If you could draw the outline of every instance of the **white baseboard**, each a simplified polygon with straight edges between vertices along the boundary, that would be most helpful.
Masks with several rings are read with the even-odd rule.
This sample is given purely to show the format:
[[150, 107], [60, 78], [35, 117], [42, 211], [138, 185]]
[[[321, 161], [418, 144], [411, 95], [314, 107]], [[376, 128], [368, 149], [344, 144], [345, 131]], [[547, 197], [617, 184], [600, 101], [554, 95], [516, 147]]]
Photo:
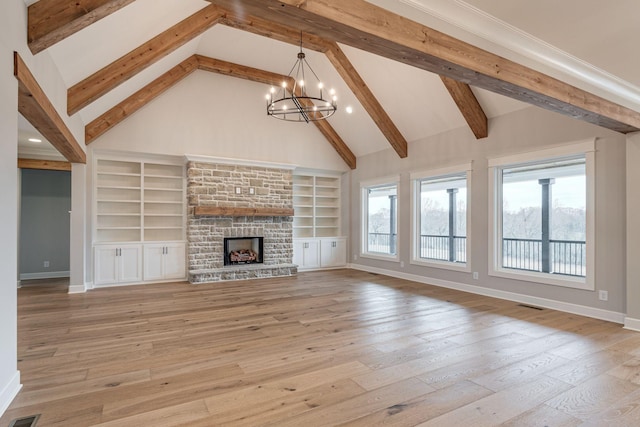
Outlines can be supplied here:
[[636, 319], [628, 317], [626, 317], [625, 320], [624, 324], [624, 328], [627, 329], [640, 332], [640, 319]]
[[[612, 322], [627, 325], [625, 318], [625, 314], [617, 312], [569, 303], [504, 291], [433, 278], [384, 269], [356, 264], [349, 264], [350, 268], [363, 271], [385, 275], [431, 285], [463, 291], [467, 292], [536, 306], [570, 313]], [[640, 319], [636, 325], [640, 331]]]
[[68, 292], [69, 294], [84, 293], [89, 289], [87, 285], [88, 284], [82, 284], [78, 285], [69, 285]]
[[16, 370], [16, 372], [10, 381], [0, 391], [0, 416], [2, 416], [18, 393], [22, 386], [20, 382], [20, 372]]
[[46, 279], [55, 278], [59, 278], [70, 277], [70, 271], [58, 271], [54, 272], [49, 272], [27, 273], [20, 273], [20, 280]]

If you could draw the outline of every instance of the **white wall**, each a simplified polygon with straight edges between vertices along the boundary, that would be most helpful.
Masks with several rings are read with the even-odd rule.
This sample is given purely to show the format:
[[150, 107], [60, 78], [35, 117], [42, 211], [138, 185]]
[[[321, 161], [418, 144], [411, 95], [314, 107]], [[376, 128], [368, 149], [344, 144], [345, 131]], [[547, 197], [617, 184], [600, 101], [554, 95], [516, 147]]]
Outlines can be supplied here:
[[91, 150], [112, 150], [175, 155], [193, 154], [247, 160], [254, 160], [292, 164], [308, 168], [343, 171], [348, 170], [347, 166], [313, 124], [283, 122], [267, 116], [264, 99], [265, 85], [202, 71], [196, 71], [89, 145]]
[[26, 7], [24, 0], [4, 0], [0, 17], [0, 186], [0, 236], [5, 244], [0, 247], [0, 414], [4, 411], [19, 389], [20, 377], [17, 368], [17, 297], [16, 289], [18, 202], [17, 145], [18, 136], [17, 81], [13, 75], [13, 51], [18, 52], [82, 146], [84, 139], [83, 125], [78, 117], [68, 118], [64, 113], [66, 109], [66, 89], [58, 72], [47, 52], [32, 56], [26, 45], [27, 18]]
[[[352, 172], [351, 199], [351, 262], [364, 267], [371, 267], [474, 286], [501, 293], [508, 292], [592, 308], [592, 314], [621, 319], [626, 310], [625, 286], [625, 136], [611, 131], [536, 108], [535, 106], [490, 120], [489, 138], [477, 141], [466, 127], [409, 144], [409, 158], [401, 159], [389, 150], [358, 158], [358, 168]], [[609, 290], [609, 301], [600, 301], [596, 292], [488, 276], [488, 157], [531, 150], [535, 147], [574, 142], [599, 136], [596, 146], [596, 290]], [[479, 280], [473, 280], [470, 273], [410, 265], [410, 172], [465, 163], [473, 160], [471, 206], [472, 210], [470, 260], [472, 271], [479, 272]], [[399, 254], [406, 267], [400, 268], [399, 263], [360, 258], [356, 260], [352, 256], [359, 251], [360, 233], [360, 182], [400, 173], [401, 177], [399, 196]]]

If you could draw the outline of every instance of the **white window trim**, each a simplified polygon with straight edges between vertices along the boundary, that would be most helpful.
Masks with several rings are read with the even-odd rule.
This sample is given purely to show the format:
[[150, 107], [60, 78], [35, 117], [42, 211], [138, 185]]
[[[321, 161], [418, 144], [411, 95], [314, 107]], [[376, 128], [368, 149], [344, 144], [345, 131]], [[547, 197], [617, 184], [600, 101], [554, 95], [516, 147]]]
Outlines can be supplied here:
[[[411, 253], [410, 264], [429, 267], [466, 272], [471, 272], [471, 266], [470, 252], [471, 244], [471, 212], [472, 162], [468, 163], [424, 171], [413, 172], [410, 174], [411, 188]], [[419, 233], [419, 216], [418, 212], [419, 206], [417, 202], [420, 196], [420, 190], [418, 182], [423, 179], [430, 178], [445, 177], [449, 175], [459, 175], [463, 173], [466, 174], [467, 188], [467, 224], [466, 237], [467, 259], [465, 263], [454, 263], [449, 261], [427, 260], [419, 257], [419, 240], [417, 237]]]
[[388, 261], [399, 262], [400, 235], [398, 226], [396, 238], [396, 255], [371, 252], [366, 251], [367, 246], [368, 226], [368, 194], [367, 189], [373, 187], [385, 185], [396, 185], [397, 191], [397, 201], [396, 222], [400, 217], [400, 203], [399, 199], [400, 193], [400, 175], [394, 175], [360, 182], [360, 186], [361, 200], [360, 204], [361, 216], [361, 238], [359, 252], [359, 257]]
[[[489, 256], [488, 275], [493, 276], [586, 290], [595, 290], [595, 164], [595, 150], [596, 137], [570, 144], [517, 154], [488, 159], [489, 173], [489, 245], [488, 250]], [[530, 162], [540, 162], [579, 155], [585, 155], [586, 191], [586, 271], [585, 278], [555, 275], [544, 273], [522, 271], [507, 269], [501, 267], [502, 236], [501, 219], [502, 209], [501, 175], [499, 171], [505, 166]]]

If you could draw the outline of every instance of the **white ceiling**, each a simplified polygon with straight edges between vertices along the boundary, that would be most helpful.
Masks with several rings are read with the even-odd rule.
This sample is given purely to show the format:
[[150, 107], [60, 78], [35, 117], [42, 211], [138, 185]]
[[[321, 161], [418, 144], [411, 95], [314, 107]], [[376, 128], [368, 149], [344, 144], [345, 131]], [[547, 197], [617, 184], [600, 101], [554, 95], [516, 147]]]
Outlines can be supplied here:
[[[634, 54], [637, 41], [640, 37], [640, 0], [618, 0], [611, 2], [596, 0], [508, 0], [369, 0], [378, 5], [549, 74], [640, 111], [640, 56]], [[137, 0], [131, 4], [48, 49], [66, 85], [70, 87], [210, 3], [203, 0]], [[408, 142], [467, 125], [438, 76], [346, 46], [341, 47]], [[295, 60], [298, 47], [220, 25], [216, 25], [205, 33], [151, 66], [79, 112], [86, 124], [194, 53], [283, 74], [288, 73]], [[339, 113], [330, 119], [332, 125], [357, 156], [389, 148], [389, 144], [323, 54], [306, 51], [308, 61], [323, 81], [334, 86], [339, 94]], [[528, 106], [523, 103], [482, 90], [472, 88], [489, 119]], [[263, 102], [267, 87], [262, 93], [256, 93], [255, 102]], [[343, 112], [348, 104], [355, 112], [350, 115]], [[36, 131], [32, 129], [22, 129], [21, 135]], [[20, 150], [27, 148], [21, 136]], [[21, 129], [26, 126], [22, 119]]]

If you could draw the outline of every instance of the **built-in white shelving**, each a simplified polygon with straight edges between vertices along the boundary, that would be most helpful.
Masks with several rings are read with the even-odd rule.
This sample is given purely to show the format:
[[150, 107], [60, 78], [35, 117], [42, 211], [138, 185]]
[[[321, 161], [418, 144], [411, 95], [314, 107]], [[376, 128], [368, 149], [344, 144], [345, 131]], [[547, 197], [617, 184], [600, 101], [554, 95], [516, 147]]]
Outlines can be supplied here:
[[[94, 255], [96, 275], [93, 282], [97, 285], [184, 277], [185, 268], [185, 178], [184, 165], [180, 163], [113, 158], [98, 158], [95, 165]], [[161, 263], [149, 264], [154, 250], [162, 253]], [[149, 265], [172, 266], [164, 268], [172, 272], [165, 275], [158, 274], [158, 268], [150, 268]], [[116, 275], [120, 270], [140, 272], [137, 274]], [[136, 250], [122, 250], [135, 247]], [[145, 266], [143, 273], [142, 262]]]
[[295, 238], [326, 237], [340, 236], [340, 177], [296, 174], [293, 178], [293, 193], [294, 215], [293, 232]]

